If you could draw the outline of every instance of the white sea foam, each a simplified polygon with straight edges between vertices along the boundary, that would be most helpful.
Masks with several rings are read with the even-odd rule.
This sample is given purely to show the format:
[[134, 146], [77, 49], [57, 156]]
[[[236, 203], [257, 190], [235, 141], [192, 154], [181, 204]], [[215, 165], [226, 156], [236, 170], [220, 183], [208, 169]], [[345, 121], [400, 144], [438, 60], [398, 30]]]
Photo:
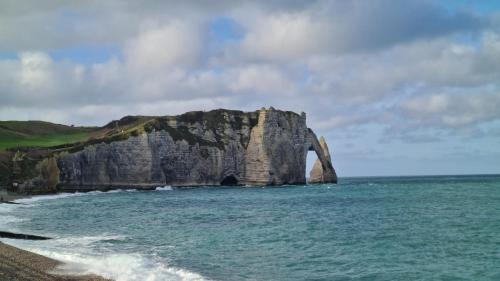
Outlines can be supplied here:
[[15, 223], [27, 220], [25, 219], [13, 216], [7, 215], [3, 215], [2, 214], [0, 223], [8, 224], [9, 223]]
[[156, 187], [156, 189], [154, 190], [159, 191], [170, 191], [174, 189], [170, 186], [164, 186], [162, 187]]
[[115, 190], [111, 190], [104, 192], [107, 193], [117, 193], [125, 191], [121, 189], [113, 189]]
[[12, 231], [17, 230], [16, 226], [15, 225], [20, 222], [27, 220], [26, 219], [18, 217], [14, 215], [13, 214], [13, 210], [19, 206], [20, 205], [8, 204], [0, 204], [0, 230]]
[[207, 280], [200, 275], [183, 269], [168, 266], [166, 263], [158, 261], [136, 254], [114, 254], [102, 256], [83, 256], [76, 254], [44, 252], [39, 253], [65, 262], [65, 265], [61, 266], [59, 270], [63, 273], [80, 274], [87, 274], [91, 273], [99, 275], [119, 281], [145, 280], [150, 281], [180, 280], [184, 281]]
[[64, 262], [54, 273], [80, 275], [91, 274], [95, 274], [118, 281], [133, 281], [137, 280], [154, 281], [201, 281], [207, 279], [196, 273], [180, 268], [169, 266], [166, 261], [154, 256], [146, 256], [135, 253], [111, 253], [107, 250], [101, 251], [97, 250], [96, 243], [105, 241], [118, 240], [126, 240], [126, 236], [107, 234], [93, 236], [71, 237], [64, 237], [43, 241], [18, 240], [8, 239], [2, 239], [2, 241], [17, 247], [49, 257]]
[[[137, 253], [111, 253], [107, 250], [106, 241], [121, 240], [127, 240], [126, 236], [106, 234], [95, 236], [69, 237], [59, 237], [51, 235], [54, 239], [43, 241], [37, 241], [6, 239], [1, 240], [5, 243], [62, 261], [64, 264], [58, 268], [56, 273], [83, 274], [95, 274], [118, 281], [131, 281], [135, 280], [156, 281], [174, 280], [185, 281], [201, 281], [207, 279], [196, 273], [180, 268], [170, 266], [167, 261], [157, 257], [144, 255]], [[12, 211], [16, 208], [34, 206], [36, 202], [76, 196], [88, 196], [104, 193], [99, 191], [84, 193], [64, 193], [53, 195], [45, 195], [15, 200], [24, 205], [10, 205], [2, 204], [0, 210], [0, 226], [14, 224], [25, 219], [12, 216]], [[169, 185], [155, 189], [159, 191], [173, 190]], [[138, 190], [118, 190], [113, 192], [136, 191]]]
[[[88, 237], [56, 239], [35, 243], [31, 241], [10, 240], [10, 239], [5, 240], [8, 244], [64, 262], [64, 264], [57, 268], [55, 273], [76, 275], [95, 274], [118, 281], [133, 281], [137, 280], [154, 281], [201, 281], [207, 279], [196, 273], [180, 268], [170, 266], [164, 261], [155, 257], [148, 257], [138, 254], [124, 254], [120, 253], [112, 254], [99, 254], [82, 244], [86, 242], [94, 242], [98, 240], [116, 238], [112, 236], [97, 236], [93, 237]], [[65, 251], [71, 248], [71, 252]]]
[[[115, 190], [103, 191], [78, 192], [72, 193], [61, 193], [49, 195], [39, 195], [31, 197], [14, 200], [14, 202], [27, 204], [36, 202], [40, 201], [49, 200], [59, 199], [63, 198], [81, 196], [90, 196], [95, 195], [112, 193], [129, 192], [137, 192], [137, 189], [113, 189]], [[167, 186], [162, 187], [158, 187], [161, 188], [156, 190], [171, 190], [171, 187]]]
[[[131, 192], [137, 192], [140, 190], [134, 189], [113, 189], [115, 190], [105, 191], [106, 192], [100, 191], [81, 192], [69, 193], [62, 193], [47, 195], [39, 195], [31, 197], [19, 199], [12, 201], [18, 203], [28, 204], [40, 201], [59, 199], [63, 198], [79, 196], [86, 196], [102, 194], [110, 193]], [[174, 189], [170, 186], [164, 186], [160, 187], [156, 187], [155, 191], [170, 191]]]
[[2, 204], [4, 203], [0, 204], [0, 215], [11, 212], [14, 208], [18, 207], [20, 205], [10, 204]]
[[63, 198], [79, 196], [86, 196], [100, 194], [104, 192], [98, 191], [92, 191], [90, 192], [82, 193], [78, 192], [72, 193], [62, 193], [50, 195], [40, 195], [32, 197], [19, 199], [18, 199], [13, 202], [27, 204], [36, 202], [40, 201], [49, 200], [59, 199]]
[[87, 246], [97, 242], [106, 241], [111, 241], [122, 240], [126, 239], [126, 236], [116, 235], [112, 235], [102, 234], [104, 235], [93, 236], [71, 237], [66, 237], [56, 238], [47, 242], [55, 246], [66, 247], [66, 248], [70, 247], [74, 247]]
[[15, 224], [23, 221], [26, 221], [26, 219], [21, 218], [9, 215], [6, 215], [0, 212], [0, 229], [2, 230], [6, 230], [11, 231], [16, 229], [15, 226]]

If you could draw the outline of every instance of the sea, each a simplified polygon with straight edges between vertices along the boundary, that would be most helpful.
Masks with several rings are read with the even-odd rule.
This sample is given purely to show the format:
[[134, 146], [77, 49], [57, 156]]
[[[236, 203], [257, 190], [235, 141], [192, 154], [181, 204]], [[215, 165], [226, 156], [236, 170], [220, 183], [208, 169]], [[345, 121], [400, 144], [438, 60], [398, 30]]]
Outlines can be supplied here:
[[0, 239], [3, 242], [66, 262], [61, 271], [77, 274], [93, 273], [119, 281], [140, 280], [216, 280], [227, 281], [250, 280], [376, 280], [384, 281], [405, 280], [496, 280], [500, 280], [500, 175], [477, 176], [370, 177], [362, 178], [340, 178], [339, 184], [269, 187], [205, 187], [189, 189], [177, 189], [167, 186], [151, 191], [115, 191], [49, 195], [17, 200], [19, 205], [0, 204], [0, 230], [49, 236], [55, 239], [44, 241]]

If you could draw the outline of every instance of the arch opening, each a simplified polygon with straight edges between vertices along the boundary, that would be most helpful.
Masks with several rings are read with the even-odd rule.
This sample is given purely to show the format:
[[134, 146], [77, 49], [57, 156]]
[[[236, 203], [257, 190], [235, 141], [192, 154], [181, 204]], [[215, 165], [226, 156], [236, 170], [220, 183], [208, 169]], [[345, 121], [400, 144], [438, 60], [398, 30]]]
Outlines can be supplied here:
[[310, 149], [307, 154], [306, 157], [306, 167], [305, 171], [306, 179], [306, 183], [309, 183], [310, 175], [316, 160], [318, 159], [317, 153], [312, 149]]
[[225, 186], [234, 186], [238, 185], [238, 179], [233, 175], [228, 175], [230, 176], [226, 176], [221, 182], [220, 185]]

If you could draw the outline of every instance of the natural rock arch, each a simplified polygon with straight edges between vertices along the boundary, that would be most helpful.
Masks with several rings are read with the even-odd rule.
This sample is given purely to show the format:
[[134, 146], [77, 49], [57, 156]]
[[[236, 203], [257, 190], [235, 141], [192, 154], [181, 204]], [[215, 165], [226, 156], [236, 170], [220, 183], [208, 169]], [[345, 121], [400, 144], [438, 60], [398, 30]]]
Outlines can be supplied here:
[[319, 183], [337, 183], [337, 176], [332, 164], [331, 158], [328, 147], [324, 138], [322, 136], [319, 141], [314, 133], [310, 129], [309, 133], [309, 137], [311, 145], [308, 150], [311, 151], [315, 151], [317, 158], [310, 173], [310, 176], [308, 182], [312, 184]]
[[[311, 174], [310, 183], [332, 183], [338, 181], [324, 139], [318, 140], [312, 130], [307, 127], [305, 113], [298, 114], [290, 111], [263, 109], [251, 112], [246, 112], [220, 109], [207, 112], [190, 112], [176, 116], [140, 116], [131, 118], [126, 117], [96, 130], [99, 136], [77, 144], [68, 144], [52, 149], [26, 149], [26, 157], [7, 159], [0, 166], [12, 167], [12, 180], [0, 180], [0, 184], [17, 185], [17, 190], [24, 190], [28, 193], [59, 191], [69, 191], [119, 188], [126, 186], [149, 189], [158, 186], [169, 185], [178, 187], [185, 186], [204, 186], [229, 185], [254, 186], [292, 184], [306, 184], [306, 157], [309, 150], [315, 151], [318, 157]], [[127, 130], [108, 134], [118, 121]], [[27, 167], [28, 171], [18, 171], [22, 167]], [[55, 162], [47, 159], [53, 157]]]

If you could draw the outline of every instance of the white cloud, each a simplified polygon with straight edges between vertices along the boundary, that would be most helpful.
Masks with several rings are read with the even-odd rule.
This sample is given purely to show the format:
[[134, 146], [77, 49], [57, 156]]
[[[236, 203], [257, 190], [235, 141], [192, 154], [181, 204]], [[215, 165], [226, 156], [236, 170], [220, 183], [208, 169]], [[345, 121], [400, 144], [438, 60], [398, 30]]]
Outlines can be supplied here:
[[136, 37], [130, 40], [125, 44], [124, 51], [126, 61], [128, 66], [135, 75], [148, 75], [153, 72], [161, 71], [168, 67], [170, 68], [189, 65], [195, 63], [201, 54], [202, 38], [199, 28], [193, 24], [177, 21], [168, 24], [152, 27], [142, 32]]
[[341, 114], [330, 118], [321, 120], [317, 120], [314, 124], [315, 128], [322, 129], [345, 128], [352, 126], [358, 126], [361, 124], [366, 125], [372, 122], [376, 121], [369, 116]]
[[52, 77], [51, 72], [52, 61], [50, 57], [44, 53], [38, 52], [24, 52], [26, 53], [21, 53], [19, 57], [21, 65], [20, 78], [20, 84], [27, 89], [36, 89], [40, 87], [44, 87], [48, 85], [53, 84], [54, 77]]
[[276, 60], [299, 59], [311, 55], [324, 49], [328, 42], [325, 42], [330, 35], [331, 28], [323, 22], [315, 20], [309, 15], [305, 13], [301, 13], [287, 14], [284, 13], [280, 14], [275, 14], [263, 17], [256, 20], [248, 27], [249, 31], [242, 42], [242, 50], [245, 55], [252, 58], [263, 59], [272, 61]]
[[427, 1], [355, 0], [352, 1], [310, 1], [308, 5], [298, 10], [285, 10], [270, 12], [265, 9], [255, 9], [243, 12], [239, 11], [234, 13], [235, 18], [241, 22], [247, 31], [241, 47], [244, 55], [252, 59], [271, 61], [301, 60], [318, 55], [330, 55], [337, 56], [349, 53], [360, 53], [383, 49], [423, 39], [431, 39], [443, 37], [462, 32], [476, 33], [489, 23], [473, 13], [464, 12], [451, 13], [444, 8]]
[[261, 65], [256, 64], [252, 65], [246, 65], [239, 68], [229, 69], [227, 75], [227, 89], [238, 94], [240, 92], [252, 94], [269, 94], [278, 96], [294, 94], [295, 87], [294, 83], [283, 69], [272, 65]]
[[[18, 59], [0, 60], [0, 92], [3, 101], [0, 111], [12, 113], [11, 108], [34, 111], [28, 116], [46, 117], [49, 109], [67, 112], [62, 119], [74, 122], [103, 122], [112, 115], [125, 114], [168, 114], [180, 108], [184, 110], [208, 109], [222, 106], [249, 109], [271, 105], [282, 108], [308, 112], [309, 120], [314, 120], [317, 127], [322, 129], [356, 127], [370, 122], [395, 127], [400, 126], [400, 119], [411, 118], [416, 122], [406, 122], [415, 128], [431, 122], [451, 128], [476, 125], [496, 118], [495, 114], [472, 114], [486, 104], [481, 103], [474, 107], [460, 107], [449, 97], [450, 88], [465, 91], [470, 88], [490, 87], [496, 91], [500, 72], [500, 40], [498, 34], [484, 25], [485, 19], [480, 19], [472, 13], [450, 13], [427, 1], [411, 1], [403, 5], [399, 1], [377, 0], [373, 1], [315, 1], [294, 5], [287, 3], [243, 3], [221, 2], [211, 5], [162, 2], [138, 5], [133, 2], [107, 2], [102, 10], [94, 2], [60, 5], [54, 2], [49, 8], [41, 6], [38, 12], [14, 5], [2, 20], [9, 23], [0, 28], [0, 39], [6, 38], [10, 49], [20, 50]], [[85, 44], [116, 44], [121, 52], [104, 62], [89, 64], [53, 59], [48, 51], [24, 52], [27, 46], [39, 51]], [[242, 27], [244, 33], [241, 41], [236, 40], [216, 51], [210, 50], [210, 21], [221, 16], [229, 17]], [[21, 23], [34, 34], [32, 39], [12, 33], [14, 23]], [[57, 18], [47, 22], [45, 34], [40, 29], [40, 18]], [[467, 91], [479, 100], [492, 103], [488, 96]], [[420, 109], [429, 116], [449, 112], [441, 118], [416, 116]], [[471, 41], [457, 39], [456, 33], [471, 36]], [[452, 114], [454, 110], [465, 110], [469, 115]], [[56, 30], [55, 26], [66, 26], [61, 30]], [[431, 97], [430, 93], [446, 93]]]
[[[434, 1], [359, 0], [277, 1], [214, 1], [207, 2], [149, 1], [145, 3], [125, 0], [64, 2], [28, 0], [0, 3], [0, 119], [39, 119], [66, 124], [101, 125], [126, 115], [155, 115], [178, 114], [186, 111], [225, 108], [252, 110], [267, 106], [307, 113], [309, 125], [320, 135], [327, 135], [337, 163], [351, 163], [350, 174], [356, 174], [367, 159], [373, 164], [368, 170], [382, 167], [387, 171], [396, 171], [422, 154], [440, 158], [455, 144], [471, 151], [472, 147], [485, 147], [498, 154], [498, 133], [500, 97], [500, 19], [491, 13], [477, 14], [470, 10], [450, 11]], [[88, 62], [80, 60], [89, 51], [113, 50], [111, 56]], [[233, 28], [225, 25], [233, 23], [238, 35], [230, 34]], [[463, 139], [475, 135], [474, 143]], [[335, 164], [342, 175], [344, 166]], [[391, 142], [391, 146], [380, 146], [381, 142]], [[379, 161], [390, 155], [382, 166]], [[405, 171], [415, 173], [410, 165]], [[396, 163], [392, 159], [406, 159]]]
[[494, 93], [483, 93], [443, 94], [439, 94], [427, 96], [422, 96], [413, 98], [406, 101], [401, 104], [401, 109], [406, 116], [410, 117], [410, 122], [422, 123], [429, 127], [461, 127], [479, 123], [492, 121], [500, 119], [500, 112], [498, 109], [500, 106], [500, 92]]

